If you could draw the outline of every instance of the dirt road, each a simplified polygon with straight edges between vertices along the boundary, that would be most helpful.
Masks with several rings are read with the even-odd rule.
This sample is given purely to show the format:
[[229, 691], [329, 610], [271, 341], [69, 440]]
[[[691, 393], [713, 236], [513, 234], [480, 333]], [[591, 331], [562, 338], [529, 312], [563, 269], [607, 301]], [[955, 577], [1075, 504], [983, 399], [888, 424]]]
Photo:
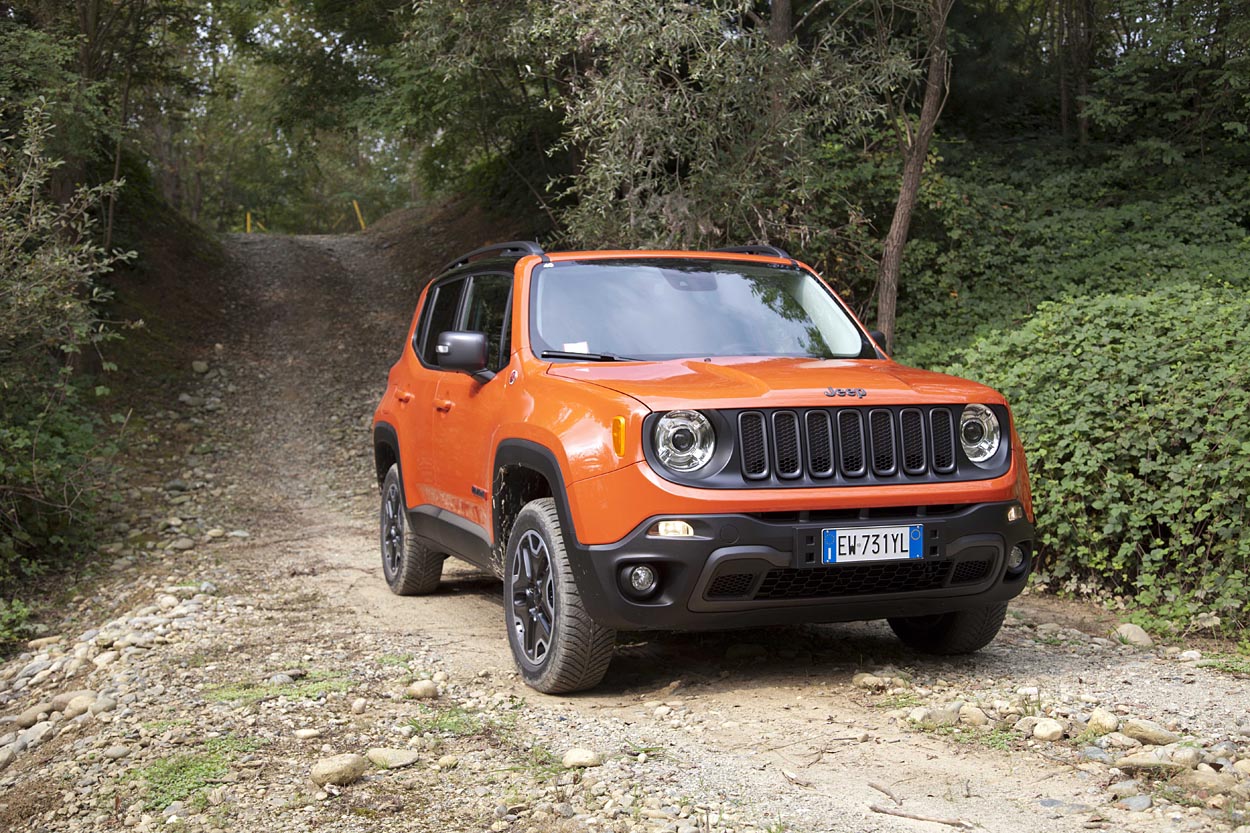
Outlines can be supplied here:
[[[963, 826], [995, 831], [1230, 829], [1241, 822], [1250, 693], [1241, 677], [1176, 648], [1138, 648], [1107, 637], [1114, 620], [1079, 606], [1025, 597], [997, 642], [972, 659], [932, 660], [905, 652], [882, 623], [801, 627], [714, 634], [624, 634], [604, 684], [589, 694], [566, 698], [540, 696], [518, 682], [504, 637], [499, 585], [492, 578], [450, 561], [442, 591], [427, 598], [394, 598], [381, 577], [368, 421], [417, 299], [415, 264], [397, 264], [373, 237], [229, 238], [228, 298], [221, 331], [195, 335], [205, 363], [150, 421], [167, 443], [142, 470], [154, 486], [134, 493], [147, 502], [118, 542], [116, 576], [99, 586], [126, 636], [187, 607], [185, 627], [174, 617], [148, 646], [113, 635], [90, 605], [66, 619], [64, 639], [11, 661], [0, 676], [0, 709], [13, 716], [45, 695], [80, 688], [117, 701], [116, 718], [99, 724], [52, 715], [47, 735], [0, 772], [0, 827], [15, 829], [273, 829], [760, 831], [921, 831]], [[169, 813], [150, 770], [155, 759], [202, 748], [216, 737], [231, 738], [220, 777], [206, 778]], [[341, 788], [312, 786], [308, 770], [317, 759], [390, 744], [418, 751], [421, 761]], [[602, 767], [569, 771], [557, 762], [573, 746], [606, 756]], [[429, 704], [402, 696], [409, 681], [432, 676], [442, 694]], [[37, 684], [21, 673], [45, 653], [60, 669]], [[1098, 708], [1115, 720], [1119, 733], [1088, 722]], [[1122, 758], [1146, 755], [1160, 763], [1124, 764]], [[57, 773], [60, 787], [33, 786]], [[1148, 720], [1159, 736], [1128, 724]]]

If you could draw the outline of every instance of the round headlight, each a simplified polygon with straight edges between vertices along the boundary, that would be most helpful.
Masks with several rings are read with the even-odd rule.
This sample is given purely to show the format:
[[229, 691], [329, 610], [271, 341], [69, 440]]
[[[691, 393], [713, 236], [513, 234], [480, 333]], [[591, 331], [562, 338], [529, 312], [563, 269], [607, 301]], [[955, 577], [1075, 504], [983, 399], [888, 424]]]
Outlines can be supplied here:
[[665, 467], [676, 472], [692, 472], [706, 465], [713, 455], [715, 444], [715, 434], [711, 424], [705, 416], [695, 411], [677, 410], [663, 415], [657, 423], [654, 432], [655, 447], [658, 458]]
[[972, 404], [965, 407], [961, 415], [959, 435], [963, 449], [968, 459], [975, 463], [981, 463], [993, 457], [999, 449], [1001, 434], [1000, 424], [993, 411], [984, 405]]

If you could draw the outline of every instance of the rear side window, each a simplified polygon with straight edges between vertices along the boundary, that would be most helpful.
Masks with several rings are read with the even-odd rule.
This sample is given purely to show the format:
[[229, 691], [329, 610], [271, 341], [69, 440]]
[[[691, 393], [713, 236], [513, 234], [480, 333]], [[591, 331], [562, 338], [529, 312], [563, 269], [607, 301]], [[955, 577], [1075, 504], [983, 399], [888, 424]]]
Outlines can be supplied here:
[[419, 332], [420, 343], [416, 347], [419, 356], [426, 364], [437, 365], [435, 349], [439, 333], [457, 330], [457, 315], [465, 283], [464, 278], [440, 285], [433, 290], [433, 295], [427, 306]]

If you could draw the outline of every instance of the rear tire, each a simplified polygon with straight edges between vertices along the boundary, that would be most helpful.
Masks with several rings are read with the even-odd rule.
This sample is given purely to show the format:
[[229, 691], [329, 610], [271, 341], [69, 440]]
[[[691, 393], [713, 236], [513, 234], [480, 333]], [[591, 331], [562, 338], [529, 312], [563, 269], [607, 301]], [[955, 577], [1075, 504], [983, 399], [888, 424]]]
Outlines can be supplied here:
[[914, 650], [924, 653], [942, 655], [955, 655], [972, 653], [981, 649], [993, 641], [1003, 624], [1008, 607], [1006, 602], [942, 614], [926, 616], [891, 618], [887, 620], [891, 628], [903, 643]]
[[509, 644], [521, 676], [528, 685], [548, 695], [591, 689], [602, 680], [614, 651], [615, 631], [596, 624], [586, 610], [573, 577], [554, 500], [546, 497], [526, 504], [518, 515], [509, 538], [504, 565], [504, 614]]
[[434, 551], [419, 542], [410, 525], [401, 487], [398, 465], [391, 465], [384, 479], [381, 490], [380, 523], [380, 541], [384, 576], [392, 592], [401, 596], [430, 594], [436, 590], [440, 581], [445, 555]]

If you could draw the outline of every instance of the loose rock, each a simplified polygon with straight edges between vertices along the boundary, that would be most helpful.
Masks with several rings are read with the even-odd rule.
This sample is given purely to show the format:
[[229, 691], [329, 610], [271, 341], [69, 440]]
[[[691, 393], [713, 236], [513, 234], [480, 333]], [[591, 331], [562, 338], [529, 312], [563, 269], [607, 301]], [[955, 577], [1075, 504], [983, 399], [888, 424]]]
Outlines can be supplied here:
[[434, 699], [438, 697], [438, 691], [437, 684], [430, 680], [418, 680], [409, 685], [405, 691], [405, 696], [414, 699]]
[[1146, 649], [1152, 648], [1154, 644], [1152, 639], [1146, 631], [1138, 625], [1130, 623], [1124, 623], [1117, 627], [1115, 631], [1115, 635], [1121, 642], [1141, 648]]
[[1144, 744], [1158, 745], [1162, 746], [1180, 741], [1181, 737], [1153, 721], [1141, 719], [1132, 719], [1125, 722], [1120, 729], [1121, 733]]
[[317, 761], [311, 768], [311, 780], [320, 787], [326, 785], [345, 786], [358, 780], [369, 768], [369, 761], [357, 754], [349, 753], [334, 756]]
[[396, 769], [412, 765], [419, 760], [419, 754], [411, 750], [382, 748], [372, 748], [366, 754], [366, 758], [377, 767], [384, 769]]
[[600, 766], [603, 762], [602, 755], [595, 751], [583, 748], [572, 748], [565, 753], [562, 760], [563, 766], [567, 768], [587, 768]]

